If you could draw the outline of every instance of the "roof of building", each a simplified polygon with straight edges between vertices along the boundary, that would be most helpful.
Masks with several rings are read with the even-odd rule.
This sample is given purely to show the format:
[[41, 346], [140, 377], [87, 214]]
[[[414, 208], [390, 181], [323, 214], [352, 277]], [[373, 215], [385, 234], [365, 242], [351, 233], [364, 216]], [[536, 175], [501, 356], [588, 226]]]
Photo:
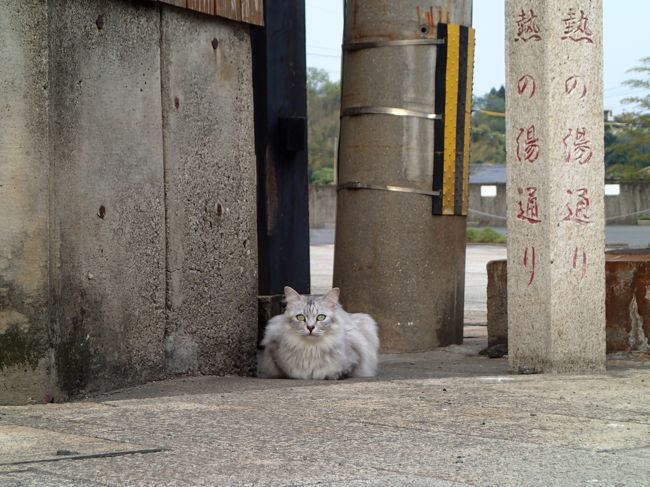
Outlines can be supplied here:
[[478, 164], [470, 164], [469, 184], [506, 184], [506, 165]]

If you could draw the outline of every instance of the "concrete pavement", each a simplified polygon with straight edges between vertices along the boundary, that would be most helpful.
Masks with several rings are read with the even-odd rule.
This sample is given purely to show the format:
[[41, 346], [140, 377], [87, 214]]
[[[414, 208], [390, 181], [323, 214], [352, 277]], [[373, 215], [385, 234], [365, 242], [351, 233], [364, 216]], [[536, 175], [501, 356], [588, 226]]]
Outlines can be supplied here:
[[[0, 407], [0, 486], [314, 486], [545, 486], [646, 486], [650, 484], [650, 365], [647, 354], [610, 356], [607, 373], [588, 376], [510, 375], [506, 358], [488, 359], [477, 352], [487, 344], [485, 326], [466, 326], [464, 344], [421, 354], [382, 355], [379, 376], [373, 379], [317, 382], [230, 377], [180, 378], [87, 398], [75, 403]], [[470, 290], [480, 290], [484, 262], [504, 247], [472, 246], [468, 248], [467, 280]], [[331, 284], [330, 249], [326, 242], [311, 248], [314, 259], [315, 290]]]
[[650, 478], [650, 370], [645, 363], [610, 361], [608, 374], [588, 376], [510, 376], [505, 359], [488, 359], [476, 353], [485, 342], [484, 327], [467, 327], [465, 345], [449, 347], [431, 353], [382, 356], [380, 375], [376, 379], [323, 382], [226, 377], [185, 378], [147, 385], [73, 403], [0, 408], [0, 486], [120, 486], [124, 485], [299, 486], [317, 485], [336, 486], [647, 486]]

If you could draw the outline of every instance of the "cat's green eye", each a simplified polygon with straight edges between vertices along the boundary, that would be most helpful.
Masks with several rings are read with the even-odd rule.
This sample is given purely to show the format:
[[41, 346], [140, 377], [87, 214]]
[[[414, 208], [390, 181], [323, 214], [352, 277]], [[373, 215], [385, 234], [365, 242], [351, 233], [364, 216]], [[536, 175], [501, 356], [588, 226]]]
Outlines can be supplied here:
[[296, 316], [296, 319], [299, 321], [304, 321], [306, 320], [305, 315], [301, 314], [300, 314]]
[[317, 321], [324, 321], [326, 318], [327, 317], [323, 314], [319, 314], [317, 317]]

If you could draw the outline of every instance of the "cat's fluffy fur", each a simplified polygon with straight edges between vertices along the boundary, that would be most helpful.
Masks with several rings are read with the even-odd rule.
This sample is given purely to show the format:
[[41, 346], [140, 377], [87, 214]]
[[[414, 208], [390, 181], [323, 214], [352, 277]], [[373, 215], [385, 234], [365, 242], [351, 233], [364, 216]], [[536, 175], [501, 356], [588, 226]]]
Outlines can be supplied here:
[[304, 379], [339, 379], [349, 377], [371, 377], [376, 375], [379, 343], [376, 323], [369, 315], [360, 313], [351, 314], [344, 311], [338, 301], [340, 289], [334, 288], [322, 297], [317, 296], [301, 295], [289, 287], [285, 287], [286, 311], [282, 314], [274, 317], [268, 322], [262, 344], [265, 347], [260, 362], [260, 375], [266, 377]]

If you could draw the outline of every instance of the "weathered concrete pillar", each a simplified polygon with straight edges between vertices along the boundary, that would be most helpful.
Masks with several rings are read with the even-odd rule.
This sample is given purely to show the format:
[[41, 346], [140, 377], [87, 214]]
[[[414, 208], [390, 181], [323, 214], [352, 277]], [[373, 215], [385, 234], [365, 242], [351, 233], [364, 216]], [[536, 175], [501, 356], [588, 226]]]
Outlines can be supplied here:
[[21, 2], [10, 0], [0, 0], [0, 90], [3, 100], [2, 114], [0, 118], [0, 404], [40, 401], [45, 390], [49, 390], [48, 323], [48, 248], [49, 200], [48, 183], [49, 171], [48, 148], [48, 43], [47, 2], [32, 0]]
[[253, 99], [250, 39], [246, 27], [220, 18], [195, 14], [174, 7], [162, 6], [161, 29], [162, 98], [166, 196], [167, 202], [167, 306], [168, 320], [165, 338], [168, 371], [172, 373], [194, 373], [198, 371], [203, 374], [250, 373], [255, 367], [257, 328], [257, 310], [256, 179], [253, 131]]
[[602, 83], [602, 0], [577, 0], [572, 3], [556, 0], [541, 2], [506, 0], [506, 19], [508, 191], [508, 335], [510, 364], [515, 372], [562, 372], [602, 370], [605, 358], [604, 191]]
[[[422, 194], [371, 190], [357, 191], [342, 190], [338, 192], [334, 284], [342, 289], [342, 302], [349, 311], [361, 311], [371, 313], [379, 322], [382, 350], [390, 352], [422, 351], [462, 341], [466, 218], [462, 216], [432, 216], [432, 198]], [[339, 185], [357, 181], [367, 185], [382, 187], [392, 185], [423, 191], [432, 190], [434, 147], [434, 122], [423, 118], [375, 114], [342, 118], [338, 173]], [[343, 52], [342, 112], [351, 107], [392, 107], [430, 113], [434, 111], [435, 70], [437, 49], [431, 45], [392, 46]], [[436, 38], [438, 22], [471, 25], [472, 1], [418, 1], [351, 0], [346, 3], [344, 43]]]
[[51, 231], [51, 305], [53, 363], [59, 386], [68, 394], [113, 388], [164, 377], [165, 291], [165, 238], [160, 69], [160, 11], [155, 5], [91, 0], [80, 2], [53, 0], [50, 4], [50, 145], [52, 204]]
[[[251, 373], [255, 364], [257, 278], [255, 176], [250, 35], [248, 25], [153, 2], [38, 0], [0, 2], [0, 90], [5, 97], [0, 123], [0, 405], [54, 400], [158, 379], [180, 373]], [[241, 19], [242, 9], [227, 12], [229, 18]]]

